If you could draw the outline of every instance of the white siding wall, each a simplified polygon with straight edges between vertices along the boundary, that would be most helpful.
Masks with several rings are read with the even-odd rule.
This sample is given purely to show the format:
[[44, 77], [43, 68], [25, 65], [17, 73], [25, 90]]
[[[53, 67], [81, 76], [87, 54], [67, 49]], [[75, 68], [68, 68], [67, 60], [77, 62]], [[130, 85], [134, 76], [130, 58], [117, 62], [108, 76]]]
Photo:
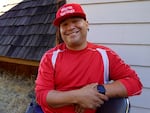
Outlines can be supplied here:
[[67, 0], [68, 4], [70, 2], [76, 2], [81, 4], [85, 10], [90, 26], [90, 30], [88, 36], [88, 40], [92, 42], [105, 45], [111, 48], [119, 54], [125, 61], [127, 63], [131, 65], [133, 69], [135, 69], [139, 76], [144, 86], [143, 92], [141, 96], [130, 97], [131, 106], [131, 112], [129, 113], [150, 113], [150, 97], [149, 99], [150, 93], [150, 0]]

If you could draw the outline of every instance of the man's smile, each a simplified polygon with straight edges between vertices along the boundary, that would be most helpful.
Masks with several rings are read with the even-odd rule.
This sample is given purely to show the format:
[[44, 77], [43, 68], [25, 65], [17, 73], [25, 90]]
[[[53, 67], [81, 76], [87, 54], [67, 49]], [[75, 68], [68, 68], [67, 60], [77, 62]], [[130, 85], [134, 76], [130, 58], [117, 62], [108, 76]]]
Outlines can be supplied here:
[[65, 35], [77, 35], [75, 34], [79, 33], [80, 30], [73, 30], [75, 31], [65, 33]]

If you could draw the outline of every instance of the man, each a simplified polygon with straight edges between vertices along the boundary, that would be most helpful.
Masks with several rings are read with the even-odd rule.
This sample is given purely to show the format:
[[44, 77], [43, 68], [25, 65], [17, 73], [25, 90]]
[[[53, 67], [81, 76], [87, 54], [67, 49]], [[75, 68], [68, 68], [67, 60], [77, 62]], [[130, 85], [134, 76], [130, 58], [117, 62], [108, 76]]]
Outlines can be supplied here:
[[[54, 21], [54, 25], [58, 27], [63, 42], [52, 49], [46, 52], [42, 58], [40, 63], [38, 76], [36, 82], [36, 89], [35, 87], [37, 101], [41, 106], [44, 112], [45, 113], [95, 113], [97, 107], [99, 107], [106, 101], [110, 98], [119, 97], [126, 97], [135, 95], [140, 94], [142, 89], [142, 85], [135, 71], [131, 69], [129, 65], [125, 64], [123, 61], [115, 52], [108, 48], [100, 45], [96, 45], [91, 43], [87, 41], [87, 34], [89, 27], [88, 22], [86, 19], [86, 15], [80, 5], [75, 3], [66, 4], [61, 7], [57, 12], [56, 17]], [[106, 51], [108, 57], [109, 63], [109, 79], [114, 81], [105, 85], [104, 78], [104, 64], [102, 54], [98, 52], [98, 48], [99, 49]], [[101, 93], [98, 92], [97, 87], [98, 83], [102, 89]]]

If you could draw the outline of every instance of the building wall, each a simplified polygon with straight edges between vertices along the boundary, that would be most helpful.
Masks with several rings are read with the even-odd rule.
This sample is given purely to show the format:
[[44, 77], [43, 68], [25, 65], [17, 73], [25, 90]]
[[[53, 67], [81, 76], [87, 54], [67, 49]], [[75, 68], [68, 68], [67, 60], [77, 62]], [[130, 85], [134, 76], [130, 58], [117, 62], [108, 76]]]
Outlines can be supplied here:
[[150, 70], [150, 0], [97, 0], [67, 0], [68, 4], [70, 2], [76, 2], [81, 4], [85, 10], [90, 26], [90, 30], [88, 36], [88, 40], [94, 43], [101, 44], [105, 45], [111, 48], [119, 54], [125, 61], [127, 63], [134, 69], [135, 69], [139, 76], [144, 86], [143, 91], [143, 93], [139, 96], [130, 97], [131, 107], [131, 112], [129, 113], [150, 113], [150, 97], [149, 99], [150, 91], [150, 75], [149, 77]]

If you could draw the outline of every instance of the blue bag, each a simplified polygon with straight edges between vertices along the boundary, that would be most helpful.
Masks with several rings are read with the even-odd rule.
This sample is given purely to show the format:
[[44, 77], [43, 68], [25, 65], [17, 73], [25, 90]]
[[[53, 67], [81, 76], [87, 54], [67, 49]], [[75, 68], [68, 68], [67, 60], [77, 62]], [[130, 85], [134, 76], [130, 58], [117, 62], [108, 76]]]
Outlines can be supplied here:
[[41, 110], [43, 109], [36, 103], [35, 98], [32, 98], [32, 100], [30, 104], [28, 106], [25, 113], [45, 113]]

